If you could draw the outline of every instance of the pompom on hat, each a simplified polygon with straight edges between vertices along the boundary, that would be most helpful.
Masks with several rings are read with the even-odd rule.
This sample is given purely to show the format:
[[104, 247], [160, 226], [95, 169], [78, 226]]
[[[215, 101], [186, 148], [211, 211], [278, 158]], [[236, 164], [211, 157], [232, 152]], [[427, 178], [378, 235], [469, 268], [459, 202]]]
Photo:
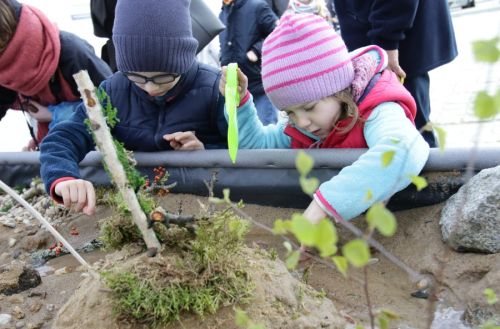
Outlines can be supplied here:
[[190, 0], [118, 0], [115, 12], [115, 19], [113, 29], [113, 41], [115, 46], [117, 67], [122, 72], [134, 71], [139, 72], [164, 72], [176, 74], [184, 74], [194, 62], [198, 43], [192, 35], [192, 30], [189, 9]]
[[277, 27], [264, 41], [262, 54], [262, 80], [265, 91], [272, 103], [280, 110], [295, 105], [319, 100], [343, 90], [350, 86], [354, 78], [354, 70], [352, 61], [344, 41], [324, 19], [316, 15], [308, 14], [289, 14], [281, 18]]

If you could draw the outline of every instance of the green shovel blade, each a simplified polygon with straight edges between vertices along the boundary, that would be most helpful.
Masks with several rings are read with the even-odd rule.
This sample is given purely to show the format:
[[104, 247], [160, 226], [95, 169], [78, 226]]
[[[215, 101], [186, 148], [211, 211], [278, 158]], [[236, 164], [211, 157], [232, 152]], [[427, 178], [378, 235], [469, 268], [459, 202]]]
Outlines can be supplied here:
[[225, 90], [225, 104], [228, 115], [228, 132], [227, 136], [228, 140], [228, 148], [230, 157], [233, 164], [236, 162], [237, 153], [238, 149], [238, 135], [237, 108], [240, 102], [240, 96], [238, 90], [238, 77], [237, 70], [238, 66], [237, 63], [230, 63], [227, 67], [226, 83]]

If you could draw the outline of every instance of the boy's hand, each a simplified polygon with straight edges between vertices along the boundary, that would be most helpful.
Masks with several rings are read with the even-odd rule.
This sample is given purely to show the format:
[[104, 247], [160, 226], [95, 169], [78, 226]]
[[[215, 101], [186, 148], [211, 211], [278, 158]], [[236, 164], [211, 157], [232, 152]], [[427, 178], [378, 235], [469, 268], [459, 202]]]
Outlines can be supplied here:
[[[248, 79], [238, 67], [237, 73], [238, 71], [238, 91], [240, 95], [240, 99], [244, 97], [246, 94], [248, 87]], [[227, 71], [227, 66], [223, 66], [221, 69], [222, 73], [219, 86], [220, 93], [224, 96], [225, 96], [226, 77]]]
[[175, 150], [185, 151], [190, 150], [201, 150], [205, 149], [203, 144], [195, 135], [194, 131], [187, 131], [185, 132], [178, 132], [164, 135], [163, 137], [166, 141], [170, 142], [170, 146]]
[[57, 183], [54, 189], [55, 194], [62, 197], [64, 206], [78, 212], [82, 211], [88, 215], [93, 215], [95, 211], [96, 197], [94, 188], [91, 182], [80, 179], [68, 180]]

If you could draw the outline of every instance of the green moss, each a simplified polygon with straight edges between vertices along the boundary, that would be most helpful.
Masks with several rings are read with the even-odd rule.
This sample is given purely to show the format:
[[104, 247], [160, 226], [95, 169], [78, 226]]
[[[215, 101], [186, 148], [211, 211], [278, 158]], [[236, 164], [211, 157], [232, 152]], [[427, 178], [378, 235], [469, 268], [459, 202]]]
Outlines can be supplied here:
[[99, 240], [103, 242], [104, 248], [106, 250], [114, 250], [119, 249], [126, 244], [135, 243], [142, 240], [142, 236], [138, 228], [129, 216], [123, 216], [116, 214], [101, 221], [100, 224], [101, 233]]
[[249, 281], [246, 271], [247, 266], [242, 255], [245, 235], [248, 231], [248, 223], [238, 218], [230, 211], [224, 211], [200, 223], [193, 238], [182, 229], [177, 230], [179, 235], [173, 239], [178, 242], [177, 247], [169, 248], [150, 262], [138, 262], [127, 271], [105, 272], [103, 276], [107, 284], [113, 290], [114, 309], [119, 316], [133, 322], [146, 324], [150, 326], [161, 326], [178, 320], [183, 312], [192, 312], [201, 316], [215, 312], [223, 305], [246, 302], [251, 295], [253, 286]]

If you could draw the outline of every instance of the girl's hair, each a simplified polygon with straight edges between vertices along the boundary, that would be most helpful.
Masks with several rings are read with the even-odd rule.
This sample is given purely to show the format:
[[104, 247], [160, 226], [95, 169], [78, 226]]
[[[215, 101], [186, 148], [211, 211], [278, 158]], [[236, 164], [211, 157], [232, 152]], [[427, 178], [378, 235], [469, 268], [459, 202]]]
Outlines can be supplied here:
[[[339, 133], [345, 134], [350, 131], [359, 120], [363, 120], [359, 116], [359, 112], [358, 107], [356, 103], [353, 98], [350, 88], [348, 88], [327, 97], [334, 98], [341, 103], [341, 112], [340, 116], [338, 120], [343, 120], [348, 118], [352, 118], [349, 124], [344, 129], [339, 129]], [[283, 110], [287, 112], [303, 108], [311, 108], [315, 106], [319, 101], [313, 101], [308, 103], [290, 106]]]
[[0, 0], [0, 53], [6, 48], [16, 29], [17, 23], [14, 10], [10, 4], [8, 0]]
[[352, 118], [349, 124], [344, 128], [339, 130], [340, 133], [344, 134], [350, 131], [359, 120], [361, 120], [359, 116], [359, 110], [357, 105], [353, 98], [350, 88], [347, 88], [331, 96], [336, 99], [341, 103], [341, 110], [342, 112], [338, 120], [348, 119], [346, 118]]

